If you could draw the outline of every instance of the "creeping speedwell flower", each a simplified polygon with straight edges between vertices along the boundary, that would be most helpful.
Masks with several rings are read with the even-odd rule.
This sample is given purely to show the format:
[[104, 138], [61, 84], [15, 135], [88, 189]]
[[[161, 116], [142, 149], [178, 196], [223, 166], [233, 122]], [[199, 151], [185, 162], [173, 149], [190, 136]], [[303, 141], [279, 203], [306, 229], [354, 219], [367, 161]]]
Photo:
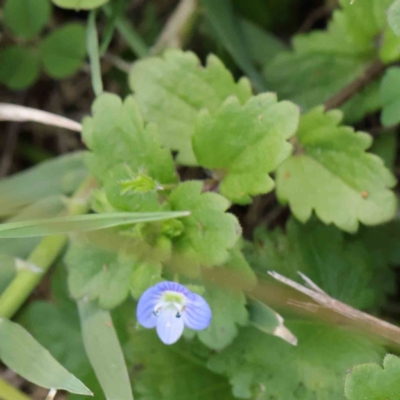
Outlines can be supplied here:
[[145, 291], [139, 300], [137, 308], [137, 319], [140, 324], [146, 328], [152, 328], [156, 327], [157, 333], [162, 342], [166, 344], [173, 344], [179, 339], [183, 332], [185, 326], [194, 330], [203, 330], [207, 328], [211, 322], [212, 314], [211, 310], [209, 306], [202, 296], [192, 292], [182, 285], [175, 282], [164, 281], [159, 283]]

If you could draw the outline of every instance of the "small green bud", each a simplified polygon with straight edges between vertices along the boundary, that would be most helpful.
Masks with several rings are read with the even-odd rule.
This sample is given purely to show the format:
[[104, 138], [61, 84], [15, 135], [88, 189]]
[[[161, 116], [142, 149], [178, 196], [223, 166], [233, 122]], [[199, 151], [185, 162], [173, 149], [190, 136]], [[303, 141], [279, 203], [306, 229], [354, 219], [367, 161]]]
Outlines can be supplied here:
[[120, 181], [119, 183], [121, 187], [121, 196], [130, 192], [139, 193], [147, 193], [155, 191], [161, 188], [158, 182], [149, 176], [141, 173], [136, 176], [132, 178]]
[[179, 236], [183, 233], [184, 229], [184, 225], [183, 224], [180, 220], [176, 219], [169, 219], [171, 220], [166, 220], [162, 222], [162, 226], [161, 230], [162, 234], [170, 238], [178, 237]]

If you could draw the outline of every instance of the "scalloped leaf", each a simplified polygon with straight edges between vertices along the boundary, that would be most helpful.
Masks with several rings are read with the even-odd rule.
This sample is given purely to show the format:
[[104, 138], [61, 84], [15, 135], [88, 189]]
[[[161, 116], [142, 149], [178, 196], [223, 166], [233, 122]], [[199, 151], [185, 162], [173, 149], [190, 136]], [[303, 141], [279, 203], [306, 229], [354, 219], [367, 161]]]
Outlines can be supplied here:
[[336, 110], [325, 113], [323, 107], [317, 107], [302, 117], [296, 139], [295, 154], [281, 165], [277, 171], [277, 196], [283, 202], [288, 202], [293, 213], [300, 221], [305, 222], [311, 217], [313, 209], [320, 219], [327, 224], [331, 223], [348, 232], [355, 232], [358, 228], [360, 222], [367, 225], [374, 225], [388, 221], [395, 215], [397, 202], [394, 193], [389, 189], [396, 184], [396, 180], [380, 158], [365, 151], [371, 146], [372, 139], [368, 134], [361, 132], [354, 133], [352, 128], [339, 125], [342, 118], [342, 113]]
[[115, 209], [126, 211], [155, 211], [159, 209], [158, 198], [158, 190], [162, 189], [162, 184], [169, 184], [177, 182], [173, 160], [169, 151], [161, 147], [156, 126], [152, 125], [145, 126], [135, 100], [130, 96], [123, 101], [114, 94], [107, 93], [98, 97], [92, 107], [93, 117], [85, 119], [83, 125], [83, 135], [85, 142], [91, 151], [86, 158], [87, 163], [92, 174], [104, 185], [108, 200]]
[[376, 364], [365, 364], [355, 366], [346, 377], [345, 386], [345, 395], [348, 400], [379, 400], [383, 399], [388, 400], [397, 400], [400, 395], [400, 382], [399, 378], [400, 374], [400, 359], [393, 355], [387, 354], [383, 362], [383, 368], [382, 368]]
[[238, 398], [264, 400], [276, 399], [295, 400], [327, 400], [340, 399], [343, 394], [343, 380], [347, 369], [358, 363], [380, 359], [385, 351], [382, 347], [373, 343], [364, 337], [345, 328], [330, 326], [314, 322], [295, 321], [286, 324], [299, 339], [298, 347], [294, 347], [274, 336], [267, 335], [253, 328], [243, 328], [233, 344], [223, 351], [211, 357], [208, 364], [209, 368], [215, 372], [225, 374], [229, 379], [232, 385], [233, 395]]
[[290, 155], [291, 146], [286, 140], [294, 135], [299, 122], [299, 110], [297, 106], [287, 101], [277, 102], [276, 94], [268, 93], [252, 97], [243, 106], [235, 96], [227, 99], [216, 114], [212, 115], [209, 111], [201, 112], [196, 121], [196, 131], [193, 137], [193, 146], [196, 157], [201, 166], [214, 170], [218, 177], [223, 176], [220, 186], [220, 192], [231, 201], [238, 203], [249, 203], [252, 196], [271, 191], [274, 187], [274, 182], [269, 174]]
[[[340, 0], [341, 9], [335, 11], [326, 31], [316, 30], [309, 33], [295, 36], [293, 40], [293, 51], [279, 54], [272, 62], [266, 65], [264, 73], [269, 88], [277, 91], [280, 96], [294, 101], [306, 110], [324, 102], [362, 74], [368, 65], [372, 62], [380, 59], [385, 63], [390, 63], [400, 58], [399, 46], [400, 39], [395, 37], [386, 20], [386, 11], [392, 0], [368, 0], [360, 1]], [[380, 37], [380, 44], [378, 49], [376, 37]]]
[[161, 141], [167, 148], [178, 151], [178, 163], [189, 165], [196, 165], [196, 161], [191, 144], [191, 137], [194, 133], [194, 122], [200, 110], [207, 109], [212, 113], [217, 111], [221, 104], [230, 96], [236, 96], [242, 105], [251, 95], [251, 88], [248, 80], [243, 78], [236, 84], [231, 74], [217, 57], [213, 55], [208, 56], [206, 66], [202, 67], [199, 59], [194, 53], [177, 50], [168, 50], [162, 58], [152, 57], [136, 62], [129, 76], [130, 85], [146, 121], [157, 123], [160, 131]]
[[229, 255], [228, 250], [233, 248], [241, 233], [241, 228], [238, 221], [234, 215], [225, 212], [229, 207], [229, 203], [224, 197], [212, 192], [202, 193], [202, 182], [196, 181], [188, 181], [179, 185], [171, 194], [168, 199], [168, 203], [172, 211], [176, 211], [184, 209], [190, 211], [190, 216], [180, 221], [183, 225], [183, 233], [172, 240], [174, 247], [174, 251], [188, 260], [192, 260], [197, 264], [208, 266], [220, 265], [228, 259]]

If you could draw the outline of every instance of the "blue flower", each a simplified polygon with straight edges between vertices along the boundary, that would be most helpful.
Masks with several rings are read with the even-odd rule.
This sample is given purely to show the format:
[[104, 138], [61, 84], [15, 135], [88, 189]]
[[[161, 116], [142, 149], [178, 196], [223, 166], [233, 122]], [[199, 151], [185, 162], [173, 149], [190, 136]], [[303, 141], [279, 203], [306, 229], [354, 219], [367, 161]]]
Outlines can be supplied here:
[[179, 339], [183, 332], [185, 326], [194, 330], [203, 330], [207, 328], [211, 322], [212, 314], [211, 310], [209, 306], [202, 296], [192, 292], [182, 285], [175, 282], [164, 281], [159, 283], [145, 291], [139, 300], [137, 308], [137, 320], [144, 328], [152, 328], [156, 327], [157, 333], [162, 342], [169, 345], [174, 343]]

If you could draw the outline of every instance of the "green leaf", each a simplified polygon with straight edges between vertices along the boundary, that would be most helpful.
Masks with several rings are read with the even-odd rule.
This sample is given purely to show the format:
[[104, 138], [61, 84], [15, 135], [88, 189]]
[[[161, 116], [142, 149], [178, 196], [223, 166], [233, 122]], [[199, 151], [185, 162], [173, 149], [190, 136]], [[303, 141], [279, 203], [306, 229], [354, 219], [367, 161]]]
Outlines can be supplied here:
[[212, 113], [217, 111], [222, 103], [230, 96], [236, 96], [242, 105], [251, 95], [251, 89], [247, 79], [241, 79], [238, 83], [234, 82], [233, 77], [218, 58], [212, 55], [207, 58], [207, 65], [202, 67], [198, 58], [194, 53], [177, 50], [170, 50], [165, 53], [163, 58], [152, 57], [135, 63], [129, 77], [130, 86], [135, 93], [135, 97], [146, 121], [158, 123], [162, 144], [170, 149], [179, 151], [178, 162], [182, 164], [195, 165], [196, 161], [191, 145], [191, 137], [194, 133], [194, 122], [199, 112], [203, 109], [207, 109]]
[[[341, 9], [335, 11], [326, 31], [315, 30], [310, 33], [295, 36], [293, 40], [293, 51], [279, 54], [272, 62], [267, 64], [264, 72], [269, 90], [276, 90], [279, 96], [294, 101], [306, 110], [326, 101], [361, 75], [370, 63], [380, 58], [387, 64], [400, 58], [398, 49], [400, 45], [400, 39], [394, 39], [386, 21], [386, 11], [392, 0], [375, 0], [355, 1], [353, 5], [351, 0], [340, 0]], [[376, 41], [377, 36], [381, 37], [380, 51], [377, 50]]]
[[16, 259], [10, 255], [9, 254], [5, 254], [0, 252], [0, 294], [5, 290], [8, 285], [12, 280], [15, 276], [17, 272], [16, 267]]
[[381, 83], [380, 92], [380, 96], [383, 107], [381, 117], [381, 121], [384, 126], [391, 126], [400, 123], [400, 67], [392, 67], [386, 71]]
[[400, 0], [395, 0], [392, 4], [388, 10], [388, 21], [390, 26], [393, 30], [397, 36], [400, 36]]
[[189, 217], [181, 220], [184, 229], [182, 234], [172, 239], [175, 251], [189, 260], [192, 260], [201, 265], [209, 266], [220, 265], [228, 259], [229, 255], [228, 250], [234, 246], [241, 233], [241, 229], [236, 217], [231, 214], [225, 212], [229, 206], [229, 202], [223, 197], [215, 193], [208, 192], [202, 194], [202, 182], [194, 181], [189, 181], [181, 184], [173, 191], [168, 199], [168, 203], [172, 210], [175, 211], [186, 209], [191, 213]]
[[101, 75], [101, 70], [99, 48], [98, 37], [96, 25], [96, 15], [97, 11], [92, 11], [89, 15], [88, 20], [86, 36], [86, 43], [90, 62], [91, 72], [92, 85], [95, 95], [98, 96], [103, 93], [103, 85]]
[[158, 283], [162, 281], [161, 275], [162, 271], [162, 266], [159, 264], [154, 264], [136, 263], [133, 268], [133, 272], [130, 279], [130, 290], [133, 297], [138, 300], [144, 291]]
[[72, 9], [76, 11], [81, 10], [88, 10], [99, 7], [100, 6], [108, 2], [110, 0], [52, 0], [53, 3], [61, 8]]
[[117, 334], [110, 313], [100, 309], [92, 302], [86, 300], [82, 300], [78, 303], [84, 344], [89, 359], [104, 392], [106, 396], [107, 400], [133, 400], [133, 396], [127, 368]]
[[290, 346], [279, 338], [265, 334], [253, 328], [243, 329], [233, 344], [224, 351], [212, 357], [208, 364], [210, 369], [218, 373], [225, 373], [233, 386], [233, 396], [248, 399], [268, 400], [272, 398], [290, 400], [324, 400], [341, 399], [343, 395], [343, 380], [347, 369], [358, 363], [367, 362], [381, 359], [384, 349], [358, 334], [346, 329], [313, 322], [293, 322], [287, 325], [299, 339], [299, 343], [297, 347]]
[[82, 66], [86, 52], [85, 41], [85, 30], [83, 26], [77, 23], [70, 23], [64, 25], [51, 33], [43, 40], [39, 47], [42, 62], [47, 73], [52, 77], [58, 79], [67, 77], [78, 71]]
[[221, 42], [241, 69], [245, 72], [252, 81], [255, 87], [260, 91], [265, 91], [265, 83], [262, 77], [256, 69], [252, 62], [249, 49], [246, 42], [245, 37], [241, 29], [241, 25], [234, 12], [231, 0], [221, 0], [217, 1], [211, 0], [202, 0], [201, 3], [203, 7], [206, 17], [210, 22]]
[[246, 300], [245, 295], [241, 292], [237, 292], [217, 286], [208, 285], [203, 296], [210, 306], [213, 312], [213, 317], [210, 325], [206, 330], [198, 332], [198, 336], [201, 342], [210, 348], [216, 350], [221, 350], [230, 344], [238, 334], [238, 325], [246, 325], [248, 322], [248, 313], [246, 309]]
[[[298, 272], [303, 273], [331, 296], [345, 303], [361, 309], [373, 308], [382, 305], [386, 300], [387, 293], [393, 291], [393, 272], [389, 269], [390, 259], [394, 251], [389, 247], [390, 237], [393, 237], [392, 244], [396, 243], [399, 235], [391, 229], [386, 233], [383, 226], [376, 228], [364, 228], [358, 235], [349, 237], [333, 226], [326, 226], [314, 218], [304, 225], [291, 218], [286, 226], [286, 236], [279, 228], [270, 233], [261, 227], [255, 231], [254, 244], [246, 246], [246, 256], [253, 268], [266, 276], [268, 270], [273, 270], [295, 281], [301, 282]], [[380, 242], [386, 242], [385, 246]]]
[[345, 386], [345, 395], [348, 400], [378, 400], [382, 399], [389, 400], [394, 400], [398, 398], [400, 394], [399, 376], [400, 374], [400, 359], [394, 355], [388, 354], [384, 357], [383, 365], [383, 369], [379, 366], [375, 364], [367, 364], [355, 366], [346, 377]]
[[73, 298], [80, 299], [87, 297], [91, 300], [98, 300], [100, 307], [107, 309], [111, 309], [115, 307], [126, 299], [129, 293], [130, 283], [130, 279], [135, 263], [130, 259], [125, 259], [121, 254], [120, 256], [115, 252], [101, 249], [93, 245], [84, 237], [78, 236], [72, 240], [65, 257], [65, 262], [69, 270], [68, 281], [69, 289]]
[[368, 134], [361, 132], [354, 133], [352, 128], [339, 125], [342, 118], [341, 112], [336, 110], [324, 113], [323, 107], [317, 107], [302, 117], [296, 139], [294, 155], [283, 163], [277, 170], [277, 195], [281, 201], [288, 202], [293, 213], [300, 221], [305, 222], [311, 217], [313, 210], [322, 221], [327, 224], [331, 223], [348, 232], [355, 232], [358, 228], [359, 222], [368, 225], [374, 225], [388, 221], [395, 215], [397, 201], [394, 193], [388, 189], [395, 185], [395, 179], [389, 170], [385, 168], [382, 160], [375, 155], [365, 152], [371, 145], [372, 139]]
[[237, 98], [231, 97], [224, 103], [216, 114], [212, 115], [207, 110], [200, 114], [196, 123], [196, 131], [193, 137], [193, 146], [196, 157], [201, 166], [214, 170], [218, 177], [222, 176], [220, 187], [220, 193], [235, 203], [249, 203], [252, 196], [271, 191], [274, 187], [274, 182], [268, 174], [276, 169], [291, 153], [291, 146], [286, 140], [294, 135], [299, 122], [299, 108], [291, 102], [277, 102], [275, 94], [263, 94], [250, 98], [242, 107]]
[[228, 381], [224, 378], [207, 370], [203, 354], [207, 355], [204, 348], [197, 342], [192, 341], [187, 344], [182, 340], [172, 346], [167, 346], [162, 343], [153, 330], [132, 331], [126, 347], [126, 353], [135, 378], [133, 383], [135, 398], [151, 400], [186, 400], [192, 397], [199, 399], [216, 400], [233, 400], [230, 387]]
[[18, 46], [13, 46], [0, 50], [0, 82], [12, 89], [24, 89], [32, 85], [37, 79], [39, 75], [39, 62], [36, 56], [31, 49]]
[[[173, 160], [169, 151], [161, 147], [156, 127], [152, 125], [145, 126], [137, 106], [133, 97], [128, 97], [123, 103], [118, 96], [106, 93], [100, 96], [93, 104], [93, 117], [84, 119], [83, 130], [84, 140], [91, 151], [86, 158], [90, 171], [105, 186], [107, 197], [112, 206], [123, 211], [154, 211], [159, 210], [158, 193], [164, 185], [173, 184], [177, 181]], [[113, 152], [108, 151], [112, 148]]]
[[268, 306], [260, 301], [256, 299], [250, 299], [248, 304], [249, 320], [250, 325], [255, 327], [261, 331], [265, 333], [273, 335], [281, 338], [290, 344], [297, 345], [297, 339], [284, 324], [284, 320], [278, 313]]
[[[88, 174], [83, 162], [83, 153], [78, 152], [65, 155], [43, 162], [38, 165], [24, 171], [15, 174], [10, 177], [0, 180], [0, 217], [9, 216], [16, 213], [20, 209], [40, 200], [44, 198], [56, 195], [68, 195], [72, 193], [85, 178]], [[35, 185], [30, 184], [35, 181]]]
[[90, 396], [91, 392], [86, 386], [54, 359], [48, 351], [43, 347], [23, 328], [17, 324], [5, 319], [0, 319], [0, 358], [4, 364], [29, 381], [45, 388], [65, 390], [74, 393]]
[[47, 23], [50, 17], [51, 9], [50, 0], [6, 0], [4, 5], [3, 14], [5, 24], [12, 32], [16, 36], [22, 39], [31, 39], [40, 33]]
[[58, 234], [63, 234], [73, 232], [84, 232], [143, 222], [157, 221], [185, 216], [189, 216], [189, 212], [180, 212], [139, 213], [118, 213], [96, 214], [69, 216], [43, 219], [0, 224], [0, 238], [10, 238], [31, 237], [44, 236]]

